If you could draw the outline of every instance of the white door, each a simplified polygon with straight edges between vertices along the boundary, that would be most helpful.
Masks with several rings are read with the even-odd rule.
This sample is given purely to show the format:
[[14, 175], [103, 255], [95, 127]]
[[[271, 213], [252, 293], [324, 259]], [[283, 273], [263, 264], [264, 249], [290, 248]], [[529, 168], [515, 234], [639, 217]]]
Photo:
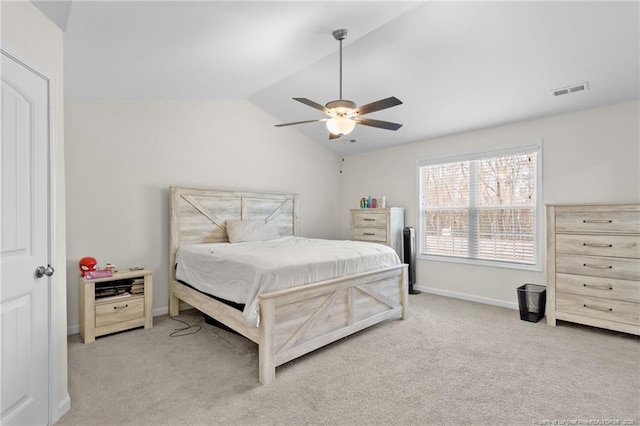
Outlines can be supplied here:
[[[48, 363], [49, 333], [49, 277], [53, 270], [47, 267], [49, 258], [49, 190], [48, 153], [49, 143], [48, 80], [3, 52], [1, 56], [1, 68], [2, 148], [0, 152], [1, 176], [1, 221], [0, 284], [1, 403], [0, 424], [42, 425], [48, 423], [49, 368]], [[41, 266], [40, 273], [35, 272]]]

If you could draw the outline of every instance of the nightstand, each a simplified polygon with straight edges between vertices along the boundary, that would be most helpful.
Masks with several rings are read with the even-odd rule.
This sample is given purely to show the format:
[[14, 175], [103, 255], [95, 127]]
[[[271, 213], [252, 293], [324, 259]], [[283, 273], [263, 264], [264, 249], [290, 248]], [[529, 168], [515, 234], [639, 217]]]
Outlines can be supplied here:
[[[152, 305], [153, 283], [152, 272], [148, 270], [139, 270], [137, 271], [124, 271], [114, 273], [112, 277], [90, 279], [80, 276], [80, 335], [85, 343], [94, 342], [95, 337], [143, 326], [147, 329], [153, 327]], [[131, 282], [131, 289], [125, 293], [120, 290], [126, 285]], [[122, 294], [109, 294], [118, 292]]]

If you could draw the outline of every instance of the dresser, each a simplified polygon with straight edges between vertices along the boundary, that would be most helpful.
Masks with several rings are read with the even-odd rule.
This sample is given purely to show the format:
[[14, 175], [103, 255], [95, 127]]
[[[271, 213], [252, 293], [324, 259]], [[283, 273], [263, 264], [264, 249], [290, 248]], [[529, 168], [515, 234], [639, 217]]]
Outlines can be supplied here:
[[389, 246], [393, 248], [401, 259], [403, 259], [402, 236], [404, 225], [404, 208], [400, 207], [392, 207], [388, 208], [360, 209], [351, 209], [351, 239], [354, 240], [381, 243]]
[[547, 324], [556, 326], [556, 319], [640, 335], [640, 204], [599, 204], [595, 205], [547, 205], [547, 305], [546, 310]]

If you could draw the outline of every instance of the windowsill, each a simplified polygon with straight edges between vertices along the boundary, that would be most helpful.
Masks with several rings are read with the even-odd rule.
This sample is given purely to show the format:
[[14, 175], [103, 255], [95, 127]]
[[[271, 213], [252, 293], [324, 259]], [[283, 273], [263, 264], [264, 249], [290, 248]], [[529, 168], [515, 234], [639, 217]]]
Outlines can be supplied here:
[[419, 260], [436, 261], [440, 262], [457, 263], [476, 266], [492, 267], [497, 268], [513, 269], [536, 272], [543, 272], [543, 269], [541, 265], [531, 265], [492, 261], [488, 260], [472, 259], [465, 258], [444, 256], [424, 255], [418, 255], [417, 258]]

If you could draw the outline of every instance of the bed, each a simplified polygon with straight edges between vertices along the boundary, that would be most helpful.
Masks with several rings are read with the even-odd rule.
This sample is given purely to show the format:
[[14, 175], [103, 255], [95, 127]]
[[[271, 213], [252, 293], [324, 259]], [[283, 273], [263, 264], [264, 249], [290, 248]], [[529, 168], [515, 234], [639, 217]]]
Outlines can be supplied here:
[[[326, 345], [388, 319], [408, 317], [407, 264], [385, 265], [378, 269], [324, 279], [275, 290], [266, 287], [255, 296], [255, 310], [240, 310], [221, 300], [195, 288], [188, 281], [178, 280], [176, 274], [178, 256], [189, 249], [222, 253], [220, 248], [230, 244], [226, 228], [227, 221], [263, 221], [273, 226], [283, 241], [304, 244], [314, 243], [296, 236], [297, 194], [228, 191], [220, 190], [170, 187], [170, 253], [169, 312], [172, 317], [179, 314], [182, 301], [258, 344], [259, 362], [259, 381], [265, 385], [274, 381], [276, 367]], [[363, 242], [372, 248], [377, 245]]]

